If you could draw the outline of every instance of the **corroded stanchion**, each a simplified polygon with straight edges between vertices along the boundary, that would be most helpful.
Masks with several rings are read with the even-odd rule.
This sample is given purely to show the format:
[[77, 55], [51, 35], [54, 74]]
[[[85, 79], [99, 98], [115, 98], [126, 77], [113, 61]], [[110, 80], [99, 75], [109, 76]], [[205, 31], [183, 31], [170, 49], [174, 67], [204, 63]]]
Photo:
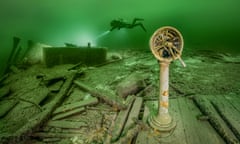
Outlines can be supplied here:
[[171, 132], [171, 130], [175, 128], [176, 124], [176, 123], [171, 117], [169, 114], [168, 110], [169, 104], [169, 91], [168, 93], [169, 87], [169, 62], [159, 62], [160, 66], [160, 91], [158, 108], [158, 112], [157, 116], [150, 116], [149, 121], [150, 126], [153, 128], [162, 132]]
[[172, 27], [166, 26], [168, 27], [163, 27], [157, 30], [153, 35], [150, 40], [150, 47], [153, 54], [158, 60], [160, 67], [160, 91], [159, 95], [158, 114], [156, 115], [151, 115], [148, 120], [149, 125], [154, 129], [159, 131], [161, 132], [161, 136], [166, 136], [173, 131], [176, 126], [176, 123], [170, 115], [168, 111], [169, 105], [169, 65], [172, 60], [179, 59], [182, 64], [185, 68], [186, 65], [182, 60], [180, 56], [183, 48], [183, 39], [179, 31]]

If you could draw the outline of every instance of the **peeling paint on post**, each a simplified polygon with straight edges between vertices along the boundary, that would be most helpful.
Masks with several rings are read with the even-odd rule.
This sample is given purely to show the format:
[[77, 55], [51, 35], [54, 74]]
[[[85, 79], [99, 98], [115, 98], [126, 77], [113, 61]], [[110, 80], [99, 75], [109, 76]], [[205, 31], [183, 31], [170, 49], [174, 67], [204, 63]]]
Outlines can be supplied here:
[[168, 113], [168, 97], [169, 81], [169, 62], [162, 62], [158, 63], [160, 64], [160, 95], [159, 102], [161, 103], [160, 108], [159, 115], [166, 114]]
[[[183, 48], [183, 39], [179, 31], [176, 29], [172, 27], [167, 26], [165, 27], [159, 28], [153, 35], [150, 40], [150, 47], [152, 52], [154, 56], [158, 59], [160, 67], [160, 86], [159, 99], [158, 112], [157, 116], [153, 115], [150, 116], [148, 120], [149, 125], [155, 130], [157, 130], [161, 132], [162, 133], [160, 133], [162, 137], [167, 136], [173, 131], [176, 126], [176, 123], [169, 114], [168, 110], [169, 106], [169, 65], [172, 60], [179, 59], [182, 64], [185, 68], [186, 65], [182, 60], [180, 56]], [[176, 40], [178, 40], [177, 44]]]

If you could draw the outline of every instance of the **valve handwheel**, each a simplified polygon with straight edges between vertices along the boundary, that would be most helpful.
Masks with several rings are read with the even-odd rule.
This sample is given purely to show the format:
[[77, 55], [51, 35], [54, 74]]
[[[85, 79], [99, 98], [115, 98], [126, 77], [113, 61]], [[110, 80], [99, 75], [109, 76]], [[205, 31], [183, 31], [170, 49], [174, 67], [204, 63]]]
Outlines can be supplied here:
[[150, 40], [150, 47], [153, 54], [159, 61], [163, 61], [170, 62], [174, 60], [179, 59], [182, 64], [185, 68], [186, 64], [182, 61], [181, 56], [183, 48], [184, 42], [183, 43], [183, 38], [181, 34], [176, 28], [170, 26], [166, 26], [158, 29], [152, 36]]

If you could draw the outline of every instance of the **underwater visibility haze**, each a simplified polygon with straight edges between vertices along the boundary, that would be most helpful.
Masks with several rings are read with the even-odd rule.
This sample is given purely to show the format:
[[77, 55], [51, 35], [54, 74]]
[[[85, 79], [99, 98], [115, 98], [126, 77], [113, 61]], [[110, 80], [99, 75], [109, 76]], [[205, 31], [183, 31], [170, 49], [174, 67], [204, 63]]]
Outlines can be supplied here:
[[[53, 46], [63, 46], [65, 42], [75, 44], [81, 46], [85, 45], [89, 42], [94, 46], [103, 46], [112, 49], [126, 48], [129, 49], [149, 49], [149, 39], [153, 32], [160, 27], [168, 25], [173, 26], [180, 30], [184, 38], [185, 49], [195, 49], [199, 48], [204, 49], [232, 51], [239, 51], [240, 19], [240, 10], [238, 7], [240, 4], [239, 0], [214, 0], [190, 1], [184, 0], [180, 1], [174, 0], [170, 1], [164, 0], [150, 0], [146, 1], [130, 0], [132, 1], [124, 0], [119, 1], [115, 0], [64, 0], [60, 1], [54, 0], [31, 1], [27, 0], [18, 1], [14, 0], [2, 0], [0, 3], [0, 14], [1, 18], [0, 29], [1, 44], [0, 42], [1, 71], [3, 71], [6, 62], [10, 54], [12, 47], [12, 37], [15, 36], [22, 38], [22, 45], [26, 40], [31, 40]], [[122, 19], [130, 24], [134, 18], [139, 18], [144, 19], [142, 22], [146, 29], [146, 33], [140, 26], [129, 29], [115, 29], [110, 32], [111, 27], [110, 24], [113, 19]]]

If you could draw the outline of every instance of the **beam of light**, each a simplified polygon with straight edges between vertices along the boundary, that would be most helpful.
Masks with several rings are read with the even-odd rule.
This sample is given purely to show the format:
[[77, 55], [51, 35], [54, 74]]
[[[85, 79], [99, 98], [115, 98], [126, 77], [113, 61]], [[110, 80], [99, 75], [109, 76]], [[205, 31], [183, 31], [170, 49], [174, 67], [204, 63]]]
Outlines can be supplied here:
[[110, 30], [108, 30], [98, 35], [95, 39], [96, 40], [110, 33]]

